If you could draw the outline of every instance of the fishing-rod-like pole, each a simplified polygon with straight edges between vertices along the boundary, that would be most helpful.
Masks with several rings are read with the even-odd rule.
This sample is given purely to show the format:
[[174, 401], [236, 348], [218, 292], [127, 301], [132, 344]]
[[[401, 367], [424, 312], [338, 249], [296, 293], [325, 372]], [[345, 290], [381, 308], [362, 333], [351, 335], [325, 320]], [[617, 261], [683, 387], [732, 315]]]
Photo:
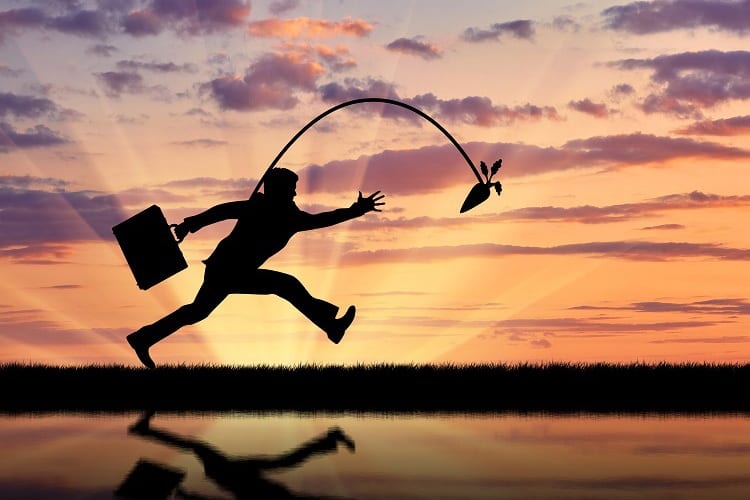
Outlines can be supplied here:
[[425, 119], [436, 127], [448, 138], [461, 154], [469, 166], [480, 183], [485, 183], [471, 159], [462, 147], [452, 135], [439, 123], [434, 119], [419, 109], [415, 107], [400, 101], [392, 99], [375, 97], [368, 97], [351, 100], [344, 102], [330, 108], [317, 116], [304, 126], [284, 147], [277, 155], [261, 177], [252, 193], [251, 197], [255, 195], [264, 181], [267, 175], [277, 164], [289, 148], [295, 143], [298, 138], [319, 121], [330, 114], [340, 109], [357, 104], [366, 103], [380, 103], [389, 104], [404, 108], [417, 114]]

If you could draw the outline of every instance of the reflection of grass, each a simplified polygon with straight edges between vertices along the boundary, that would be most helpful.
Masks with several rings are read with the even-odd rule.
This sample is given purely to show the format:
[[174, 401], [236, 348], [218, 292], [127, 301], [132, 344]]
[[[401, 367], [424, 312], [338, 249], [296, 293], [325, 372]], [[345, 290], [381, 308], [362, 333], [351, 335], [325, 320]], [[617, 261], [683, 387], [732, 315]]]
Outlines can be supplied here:
[[750, 364], [554, 364], [431, 365], [281, 366], [255, 366], [251, 367], [196, 365], [164, 366], [152, 371], [116, 365], [74, 367], [16, 364], [0, 365], [0, 411], [121, 411], [147, 408], [167, 410], [256, 410], [420, 412], [425, 411], [489, 412], [504, 411], [750, 411]]

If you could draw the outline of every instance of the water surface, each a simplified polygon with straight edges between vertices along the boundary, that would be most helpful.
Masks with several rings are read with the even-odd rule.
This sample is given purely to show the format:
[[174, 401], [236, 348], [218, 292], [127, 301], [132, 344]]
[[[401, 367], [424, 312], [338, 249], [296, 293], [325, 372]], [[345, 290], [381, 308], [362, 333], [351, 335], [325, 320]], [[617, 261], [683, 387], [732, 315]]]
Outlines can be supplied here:
[[[701, 498], [750, 498], [750, 416], [720, 416], [628, 415], [624, 416], [486, 415], [406, 415], [194, 414], [157, 414], [135, 432], [127, 430], [142, 417], [142, 414], [0, 416], [0, 498], [117, 498], [114, 493], [130, 479], [130, 487], [158, 487], [158, 479], [143, 480], [144, 465], [173, 472], [170, 498], [272, 498], [437, 499], [566, 498], [586, 499]], [[356, 450], [349, 450], [345, 439], [352, 439]]]

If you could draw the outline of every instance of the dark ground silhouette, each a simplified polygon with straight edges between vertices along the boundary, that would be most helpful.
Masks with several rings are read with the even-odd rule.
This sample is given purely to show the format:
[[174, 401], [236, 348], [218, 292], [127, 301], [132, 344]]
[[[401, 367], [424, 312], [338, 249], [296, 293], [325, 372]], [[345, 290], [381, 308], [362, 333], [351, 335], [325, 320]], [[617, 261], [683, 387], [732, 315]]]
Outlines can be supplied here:
[[[332, 497], [311, 496], [293, 492], [284, 485], [265, 476], [264, 472], [299, 467], [310, 458], [336, 452], [340, 444], [351, 452], [355, 451], [355, 442], [338, 427], [333, 427], [323, 434], [301, 445], [295, 449], [277, 456], [246, 456], [231, 458], [201, 440], [180, 436], [165, 430], [152, 427], [151, 422], [154, 412], [145, 413], [128, 430], [130, 434], [135, 435], [186, 451], [192, 452], [203, 464], [206, 476], [224, 490], [231, 493], [236, 499], [319, 499]], [[178, 498], [191, 499], [208, 499], [208, 497], [177, 488]]]
[[378, 191], [364, 198], [360, 192], [357, 200], [349, 207], [312, 215], [299, 209], [295, 203], [297, 175], [288, 169], [277, 168], [270, 171], [265, 178], [265, 194], [257, 193], [247, 200], [224, 203], [213, 207], [197, 215], [187, 218], [174, 229], [178, 241], [208, 225], [227, 219], [236, 219], [237, 223], [229, 235], [223, 239], [205, 263], [204, 281], [193, 302], [183, 306], [152, 324], [143, 327], [126, 338], [144, 365], [154, 369], [155, 364], [149, 353], [149, 348], [184, 326], [203, 320], [230, 294], [274, 294], [288, 301], [323, 331], [333, 343], [339, 343], [356, 314], [355, 306], [350, 306], [342, 317], [336, 318], [339, 308], [330, 302], [312, 296], [298, 279], [288, 274], [259, 268], [268, 258], [283, 249], [293, 235], [299, 232], [327, 227], [359, 217], [371, 211], [379, 211], [384, 196]]

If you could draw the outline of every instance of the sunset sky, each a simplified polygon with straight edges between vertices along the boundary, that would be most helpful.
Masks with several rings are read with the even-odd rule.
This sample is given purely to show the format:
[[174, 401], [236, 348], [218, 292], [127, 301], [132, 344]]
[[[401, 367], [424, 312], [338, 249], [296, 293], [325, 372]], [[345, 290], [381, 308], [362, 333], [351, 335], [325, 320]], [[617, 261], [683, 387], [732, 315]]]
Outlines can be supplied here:
[[426, 121], [393, 108], [357, 106], [332, 114], [301, 138], [279, 163], [299, 173], [297, 205], [311, 213], [351, 205], [359, 192], [384, 191], [385, 210], [332, 228], [298, 235], [264, 267], [295, 274], [313, 294], [343, 307], [356, 303], [358, 316], [341, 344], [336, 346], [291, 306], [276, 296], [230, 296], [207, 320], [184, 329], [151, 350], [158, 363], [288, 363], [619, 361], [750, 362], [750, 233], [747, 229], [750, 183], [750, 0], [622, 2], [526, 1], [405, 1], [401, 2], [189, 0], [0, 1], [0, 362], [139, 364], [124, 339], [127, 334], [192, 300], [203, 278], [203, 260], [233, 225], [227, 221], [188, 236], [181, 246], [190, 268], [147, 291], [139, 290], [110, 228], [154, 203], [175, 223], [221, 202], [247, 198], [278, 151], [308, 121], [331, 106], [360, 96], [399, 99], [433, 116], [455, 136], [476, 163], [503, 158], [503, 194], [462, 215], [458, 209], [476, 179], [451, 143]]

